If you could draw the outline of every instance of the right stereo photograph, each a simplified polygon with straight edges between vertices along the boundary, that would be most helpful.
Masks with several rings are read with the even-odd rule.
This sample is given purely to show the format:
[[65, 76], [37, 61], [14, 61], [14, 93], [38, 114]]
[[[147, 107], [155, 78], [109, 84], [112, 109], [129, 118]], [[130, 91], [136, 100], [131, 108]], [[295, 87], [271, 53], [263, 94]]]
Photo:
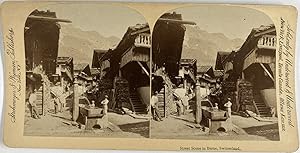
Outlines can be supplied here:
[[253, 9], [235, 6], [207, 5], [209, 6], [192, 6], [175, 9], [163, 14], [157, 21], [152, 32], [152, 57], [151, 90], [151, 113], [152, 117], [150, 129], [150, 137], [160, 139], [230, 140], [267, 141], [280, 141], [278, 123], [275, 82], [276, 50], [276, 30], [272, 21], [266, 14]]

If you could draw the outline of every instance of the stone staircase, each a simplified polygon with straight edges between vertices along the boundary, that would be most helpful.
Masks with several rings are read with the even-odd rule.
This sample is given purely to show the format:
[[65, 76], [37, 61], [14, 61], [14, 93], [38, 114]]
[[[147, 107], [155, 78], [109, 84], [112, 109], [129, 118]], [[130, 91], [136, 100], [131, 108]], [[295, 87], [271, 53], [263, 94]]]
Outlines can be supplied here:
[[[253, 88], [252, 84], [248, 81], [244, 80], [240, 80], [238, 84], [238, 88], [239, 94], [238, 94], [240, 98], [238, 99], [240, 100], [239, 103], [242, 104], [249, 110], [256, 113], [258, 115], [262, 117], [267, 117], [271, 116], [270, 108], [268, 107], [262, 98], [260, 93], [259, 90]], [[250, 106], [252, 107], [249, 107]]]
[[164, 82], [164, 87], [159, 91], [158, 96], [158, 106], [160, 114], [162, 117], [166, 117], [173, 113], [174, 112], [176, 112], [176, 105], [174, 102], [174, 97], [178, 97], [178, 96], [174, 91], [173, 87], [174, 85], [167, 74], [163, 73], [162, 73], [159, 75], [163, 78]]
[[130, 100], [132, 104], [133, 108], [133, 111], [137, 114], [146, 114], [147, 112], [147, 107], [141, 100], [136, 90], [134, 89], [133, 88], [130, 92]]
[[50, 85], [51, 83], [47, 75], [46, 75], [44, 70], [37, 66], [32, 72], [36, 74], [37, 74], [41, 75], [42, 79], [42, 85], [37, 91], [36, 96], [37, 94], [37, 99], [36, 103], [38, 112], [40, 115], [45, 115], [47, 108], [48, 108], [51, 101], [51, 96]]
[[164, 90], [166, 89], [162, 88], [158, 94], [158, 106], [159, 112], [161, 116], [161, 117], [165, 117], [165, 91]]
[[43, 87], [42, 86], [37, 90], [36, 94], [37, 100], [36, 101], [36, 105], [39, 116], [40, 115], [44, 114], [43, 113]]
[[262, 117], [270, 117], [271, 115], [270, 109], [266, 104], [262, 98], [260, 92], [256, 90], [253, 90], [253, 96], [254, 104], [257, 110], [257, 114], [261, 116]]

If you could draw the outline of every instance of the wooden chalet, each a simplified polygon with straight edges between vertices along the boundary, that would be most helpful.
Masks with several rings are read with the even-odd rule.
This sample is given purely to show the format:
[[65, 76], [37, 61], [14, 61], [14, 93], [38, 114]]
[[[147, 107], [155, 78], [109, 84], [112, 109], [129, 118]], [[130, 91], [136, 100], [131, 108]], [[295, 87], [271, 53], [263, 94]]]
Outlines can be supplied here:
[[47, 11], [42, 11], [34, 10], [28, 17], [25, 24], [24, 34], [25, 44], [25, 51], [26, 73], [26, 97], [27, 99], [34, 89], [37, 89], [37, 105], [39, 114], [45, 114], [46, 110], [47, 102], [50, 102], [51, 97], [50, 90], [50, 85], [53, 80], [52, 75], [56, 73], [56, 63], [58, 52], [58, 44], [59, 38], [60, 26], [57, 22], [72, 22], [64, 19], [58, 19], [55, 12]]
[[[252, 100], [244, 101], [240, 100], [241, 109], [248, 109], [253, 111], [262, 116], [270, 116], [270, 108], [277, 108], [276, 99], [275, 83], [275, 79], [276, 73], [275, 74], [276, 48], [276, 30], [274, 24], [266, 26], [262, 26], [258, 28], [253, 29], [240, 49], [236, 54], [234, 60], [234, 72], [239, 79], [237, 87], [239, 93], [239, 88], [241, 88], [247, 84], [253, 89], [249, 91], [248, 97], [253, 97]], [[238, 99], [243, 99], [243, 93], [241, 91], [238, 95]]]
[[216, 62], [215, 66], [215, 70], [224, 70], [224, 62], [226, 58], [230, 53], [231, 55], [231, 52], [230, 52], [218, 51], [220, 52], [217, 52]]
[[205, 65], [203, 66], [198, 66], [197, 69], [197, 78], [200, 82], [200, 85], [203, 86], [208, 86], [208, 87], [215, 82], [214, 77], [215, 79], [213, 67], [210, 65]]
[[75, 64], [74, 65], [74, 80], [78, 85], [78, 91], [79, 95], [85, 94], [88, 89], [88, 87], [92, 85], [92, 78], [89, 64], [85, 63], [77, 63]]
[[91, 76], [91, 72], [90, 67], [88, 63], [77, 63], [75, 64], [74, 65], [74, 78], [78, 79], [76, 80], [78, 81], [83, 82], [87, 81], [85, 82], [88, 82], [92, 80]]
[[61, 87], [65, 88], [69, 85], [73, 84], [73, 74], [74, 76], [73, 69], [74, 65], [73, 64], [73, 58], [71, 57], [58, 57], [57, 59], [56, 72], [53, 76], [53, 78], [55, 77], [57, 78], [52, 80], [54, 80], [53, 83], [56, 84], [56, 82], [59, 82], [60, 86], [63, 86]]
[[95, 49], [93, 53], [92, 65], [91, 68], [100, 68], [101, 66], [101, 62], [98, 62], [102, 60], [100, 59], [106, 54], [108, 50], [105, 50]]
[[[152, 51], [152, 64], [153, 62], [152, 71], [153, 72], [152, 79], [152, 92], [159, 92], [158, 99], [159, 97], [159, 109], [162, 116], [166, 117], [175, 112], [176, 112], [176, 106], [174, 100], [174, 89], [177, 85], [179, 73], [181, 68], [188, 67], [193, 67], [195, 63], [191, 61], [182, 61], [183, 66], [180, 66], [180, 61], [182, 52], [182, 48], [185, 32], [185, 28], [184, 24], [189, 24], [194, 25], [196, 23], [182, 20], [181, 14], [174, 13], [166, 13], [161, 16], [155, 24], [152, 36], [153, 36]], [[191, 70], [195, 68], [189, 68]], [[193, 79], [193, 77], [190, 78]]]
[[217, 82], [218, 83], [219, 83], [223, 80], [224, 72], [223, 70], [214, 70], [214, 76]]
[[[234, 70], [234, 61], [236, 53], [235, 51], [231, 51], [233, 52], [229, 52], [229, 53], [221, 62], [222, 68], [218, 70], [223, 70], [224, 74], [223, 77], [223, 81], [234, 81], [238, 78], [235, 77], [238, 76], [234, 73], [233, 68]], [[217, 64], [216, 67], [217, 69]]]
[[183, 73], [184, 75], [184, 87], [189, 86], [190, 86], [196, 83], [197, 67], [197, 60], [195, 59], [180, 59], [180, 64], [179, 71], [183, 71], [184, 72], [180, 72], [178, 73]]
[[274, 24], [253, 29], [239, 50], [230, 52], [218, 52], [216, 62], [216, 69], [225, 71], [224, 72], [222, 84], [221, 106], [225, 103], [227, 98], [230, 97], [233, 103], [232, 107], [233, 111], [242, 111], [249, 110], [254, 112], [261, 116], [271, 116], [271, 106], [276, 110], [275, 87], [275, 67], [276, 33]]
[[91, 71], [91, 75], [93, 80], [98, 80], [100, 76], [100, 70], [97, 68], [91, 68], [90, 71]]
[[[131, 110], [136, 113], [146, 113], [146, 108], [149, 104], [150, 81], [150, 54], [151, 42], [150, 29], [148, 24], [138, 24], [128, 28], [122, 39], [117, 46], [113, 49], [109, 49], [105, 54], [97, 57], [94, 63], [95, 67], [99, 68], [100, 72], [100, 85], [104, 83], [105, 85], [110, 79], [113, 84], [110, 89], [112, 92], [110, 100], [114, 103], [109, 107], [114, 108], [118, 108], [125, 107]], [[107, 92], [108, 89], [103, 89]]]
[[92, 68], [94, 68], [98, 69], [100, 73], [99, 75], [99, 79], [105, 78], [104, 79], [114, 78], [115, 73], [111, 73], [111, 59], [113, 51], [114, 50], [110, 49], [108, 50], [94, 50], [92, 65]]
[[226, 103], [228, 98], [231, 98], [232, 104], [232, 110], [234, 111], [238, 111], [238, 103], [236, 97], [236, 90], [237, 74], [234, 73], [234, 63], [236, 52], [234, 51], [231, 52], [218, 52], [217, 55], [216, 61], [216, 65], [215, 67], [216, 71], [222, 71], [223, 75], [218, 79], [218, 78], [216, 75], [217, 81], [217, 85], [219, 85], [218, 80], [220, 80], [221, 88], [217, 87], [217, 89], [223, 91], [217, 95], [219, 97], [214, 99], [218, 99], [218, 103], [221, 109], [224, 105]]

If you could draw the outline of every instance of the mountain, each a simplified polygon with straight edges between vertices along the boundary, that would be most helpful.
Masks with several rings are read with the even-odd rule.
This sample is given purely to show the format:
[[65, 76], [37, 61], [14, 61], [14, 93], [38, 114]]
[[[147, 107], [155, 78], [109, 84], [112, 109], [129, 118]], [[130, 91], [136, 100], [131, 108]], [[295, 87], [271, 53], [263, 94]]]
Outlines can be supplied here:
[[74, 63], [87, 63], [91, 64], [94, 49], [102, 49], [107, 50], [110, 48], [112, 48], [118, 44], [120, 40], [121, 39], [113, 36], [111, 37], [105, 37], [99, 34], [98, 32], [94, 31], [84, 31], [70, 24], [62, 24], [61, 27], [60, 32], [59, 47], [58, 56], [66, 56], [73, 57], [74, 61]]
[[241, 38], [231, 39], [227, 37], [222, 33], [210, 33], [206, 31], [201, 29], [197, 26], [193, 27], [194, 26], [186, 26], [186, 31], [184, 40], [183, 45], [182, 58], [193, 58], [197, 59], [197, 65], [215, 65], [216, 56], [218, 51], [226, 51], [230, 52], [230, 51], [238, 49], [243, 43], [244, 42]]

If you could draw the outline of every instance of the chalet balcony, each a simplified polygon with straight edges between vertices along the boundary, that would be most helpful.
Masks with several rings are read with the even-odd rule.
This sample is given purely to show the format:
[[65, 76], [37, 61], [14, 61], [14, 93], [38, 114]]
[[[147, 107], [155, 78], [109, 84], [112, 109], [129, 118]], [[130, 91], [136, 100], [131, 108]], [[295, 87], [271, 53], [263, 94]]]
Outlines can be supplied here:
[[276, 35], [265, 35], [261, 37], [258, 42], [257, 47], [261, 49], [271, 49], [275, 50], [276, 48]]
[[135, 40], [134, 46], [135, 45], [137, 47], [141, 47], [150, 48], [151, 46], [151, 38], [150, 34], [144, 33], [140, 33], [142, 34], [138, 34]]

